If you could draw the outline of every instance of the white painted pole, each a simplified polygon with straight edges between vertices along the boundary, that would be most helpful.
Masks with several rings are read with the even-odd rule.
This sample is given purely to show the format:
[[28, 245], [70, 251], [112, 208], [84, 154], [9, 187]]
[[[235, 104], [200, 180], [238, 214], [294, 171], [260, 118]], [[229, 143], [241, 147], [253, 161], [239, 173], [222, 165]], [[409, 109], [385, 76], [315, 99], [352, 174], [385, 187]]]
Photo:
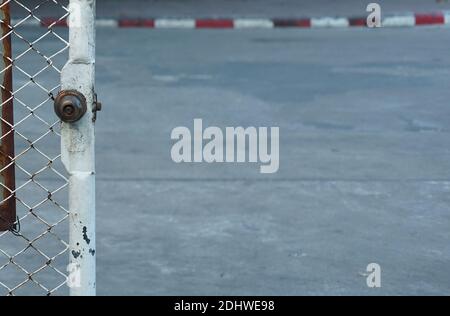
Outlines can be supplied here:
[[95, 226], [95, 152], [94, 115], [93, 111], [94, 103], [95, 65], [95, 0], [70, 0], [70, 15], [69, 20], [70, 36], [70, 43], [69, 60], [63, 69], [61, 77], [62, 90], [76, 90], [86, 96], [87, 106], [87, 112], [77, 123], [62, 123], [62, 161], [69, 175], [70, 245], [70, 264], [69, 269], [71, 282], [69, 282], [71, 289], [69, 293], [73, 296], [91, 296], [96, 295], [96, 249]]

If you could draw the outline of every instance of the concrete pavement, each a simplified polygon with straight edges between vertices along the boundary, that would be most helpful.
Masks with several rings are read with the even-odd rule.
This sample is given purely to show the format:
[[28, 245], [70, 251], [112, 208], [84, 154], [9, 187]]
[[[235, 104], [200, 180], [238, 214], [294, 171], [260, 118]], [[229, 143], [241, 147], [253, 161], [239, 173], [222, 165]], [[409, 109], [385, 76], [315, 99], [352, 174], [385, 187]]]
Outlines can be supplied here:
[[[235, 295], [446, 294], [450, 294], [450, 206], [450, 123], [448, 78], [450, 74], [449, 28], [419, 28], [414, 29], [254, 30], [203, 30], [98, 30], [97, 90], [104, 107], [97, 120], [97, 219], [98, 291], [100, 295], [157, 295]], [[260, 175], [258, 164], [175, 164], [170, 157], [172, 128], [179, 126], [192, 127], [194, 118], [202, 118], [206, 126], [280, 126], [280, 171], [275, 175]], [[35, 205], [48, 198], [48, 192], [37, 185], [30, 185], [20, 192], [20, 199], [27, 205]], [[382, 270], [382, 288], [373, 290], [366, 287], [365, 268], [371, 262], [380, 263]], [[35, 141], [45, 128], [38, 119], [31, 119], [17, 127], [17, 131]], [[31, 271], [46, 263], [46, 258], [30, 250], [15, 259]], [[49, 202], [33, 211], [52, 223], [66, 215]], [[21, 223], [25, 236], [35, 236], [47, 227], [32, 215]], [[53, 158], [59, 154], [59, 137], [52, 135], [35, 144]], [[33, 179], [53, 191], [65, 182], [49, 170]], [[1, 271], [0, 281], [18, 285], [27, 275], [11, 266]], [[17, 162], [27, 170], [39, 170], [47, 161], [35, 152]], [[36, 53], [16, 62], [33, 74], [46, 62]], [[13, 254], [27, 247], [26, 241], [9, 235], [0, 246]], [[60, 241], [48, 238], [38, 242], [39, 249], [53, 255], [63, 250]], [[46, 55], [58, 51], [62, 46], [49, 35], [38, 44]], [[35, 105], [43, 91], [24, 90], [16, 96], [28, 104]], [[36, 80], [45, 86], [56, 86], [58, 79], [54, 72], [43, 72]], [[61, 276], [48, 269], [35, 277], [56, 286]], [[29, 39], [38, 38], [45, 30], [41, 28], [24, 28], [16, 31]], [[49, 102], [35, 113], [51, 121], [56, 119]], [[52, 230], [61, 237], [68, 236], [65, 221]], [[51, 263], [65, 272], [66, 255]], [[16, 119], [30, 114], [28, 109], [16, 106]], [[18, 186], [28, 180], [30, 176], [17, 171]], [[16, 151], [30, 145], [17, 137]], [[29, 78], [17, 74], [15, 84], [26, 83]], [[17, 39], [16, 54], [27, 47]], [[54, 61], [59, 68], [66, 59], [60, 55]], [[64, 190], [53, 197], [64, 202]], [[25, 287], [16, 294], [29, 294], [32, 289]], [[65, 37], [67, 29], [60, 28], [55, 31]], [[30, 211], [19, 203], [21, 215]]]
[[[448, 90], [448, 29], [402, 30], [356, 30], [209, 31], [199, 32], [172, 30], [150, 32], [143, 30], [98, 31], [98, 90], [106, 108], [98, 120], [98, 211], [99, 294], [241, 295], [347, 294], [448, 294], [450, 290], [449, 206], [450, 174]], [[170, 131], [177, 126], [190, 126], [195, 118], [203, 118], [205, 124], [219, 126], [279, 126], [281, 134], [280, 172], [274, 175], [261, 175], [255, 164], [232, 165], [174, 164], [170, 158]], [[378, 290], [367, 289], [363, 275], [369, 262], [379, 262], [383, 270], [383, 287]], [[125, 48], [116, 46], [117, 42], [126, 43]]]

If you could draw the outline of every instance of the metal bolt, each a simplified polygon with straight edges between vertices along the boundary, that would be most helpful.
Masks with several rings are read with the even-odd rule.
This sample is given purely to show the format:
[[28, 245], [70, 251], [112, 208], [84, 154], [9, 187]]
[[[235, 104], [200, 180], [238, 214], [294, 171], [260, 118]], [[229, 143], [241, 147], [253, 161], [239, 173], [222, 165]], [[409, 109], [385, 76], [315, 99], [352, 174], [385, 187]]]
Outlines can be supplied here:
[[95, 111], [101, 111], [102, 109], [102, 103], [101, 102], [97, 102], [95, 107]]

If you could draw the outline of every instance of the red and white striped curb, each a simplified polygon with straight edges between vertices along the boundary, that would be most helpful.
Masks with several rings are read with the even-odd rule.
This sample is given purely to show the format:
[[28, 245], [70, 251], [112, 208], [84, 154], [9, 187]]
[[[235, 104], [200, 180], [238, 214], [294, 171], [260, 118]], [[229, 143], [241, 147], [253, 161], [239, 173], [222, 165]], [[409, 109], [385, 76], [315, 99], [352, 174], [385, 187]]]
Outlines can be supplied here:
[[[282, 18], [266, 19], [244, 18], [231, 19], [221, 18], [203, 18], [199, 19], [177, 18], [139, 18], [97, 19], [97, 26], [101, 27], [122, 28], [164, 28], [203, 29], [207, 28], [212, 29], [232, 29], [255, 28], [334, 28], [357, 27], [366, 27], [366, 17], [345, 18], [343, 17], [320, 17], [316, 18]], [[440, 12], [436, 13], [425, 13], [407, 14], [387, 16], [382, 19], [381, 27], [407, 27], [429, 25], [450, 25], [450, 12]], [[49, 27], [56, 26], [67, 26], [66, 19], [44, 18], [39, 20], [35, 19], [18, 20], [13, 21], [15, 26], [24, 25]]]

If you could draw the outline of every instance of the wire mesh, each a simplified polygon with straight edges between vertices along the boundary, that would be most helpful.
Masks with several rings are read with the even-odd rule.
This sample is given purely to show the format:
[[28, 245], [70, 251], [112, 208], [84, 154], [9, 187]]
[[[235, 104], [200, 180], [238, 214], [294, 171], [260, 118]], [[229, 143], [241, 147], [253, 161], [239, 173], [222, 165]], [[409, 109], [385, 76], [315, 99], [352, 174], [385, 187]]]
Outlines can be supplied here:
[[[5, 203], [10, 199], [15, 199], [17, 214], [16, 231], [0, 232], [0, 295], [64, 295], [69, 292], [66, 286], [68, 257], [68, 178], [60, 159], [60, 123], [53, 110], [53, 101], [60, 88], [60, 77], [61, 71], [68, 57], [68, 32], [66, 28], [56, 27], [69, 16], [67, 1], [55, 0], [0, 0], [0, 8], [9, 4], [12, 17], [7, 33], [2, 35], [1, 41], [10, 36], [12, 47], [12, 57], [2, 57], [10, 59], [10, 65], [1, 70], [0, 75], [12, 67], [13, 75], [11, 95], [14, 109], [14, 121], [11, 127], [14, 134], [15, 148], [15, 157], [9, 157], [15, 168], [15, 188], [8, 188], [2, 180], [0, 184], [7, 194], [0, 204]], [[48, 25], [44, 18], [50, 13], [58, 19]], [[2, 116], [2, 125], [7, 123]], [[0, 172], [4, 171], [10, 166], [5, 166]], [[2, 102], [1, 107], [6, 106], [6, 102]], [[2, 140], [8, 135], [1, 135]], [[42, 24], [46, 27], [35, 27]], [[0, 83], [2, 90], [6, 88]]]

